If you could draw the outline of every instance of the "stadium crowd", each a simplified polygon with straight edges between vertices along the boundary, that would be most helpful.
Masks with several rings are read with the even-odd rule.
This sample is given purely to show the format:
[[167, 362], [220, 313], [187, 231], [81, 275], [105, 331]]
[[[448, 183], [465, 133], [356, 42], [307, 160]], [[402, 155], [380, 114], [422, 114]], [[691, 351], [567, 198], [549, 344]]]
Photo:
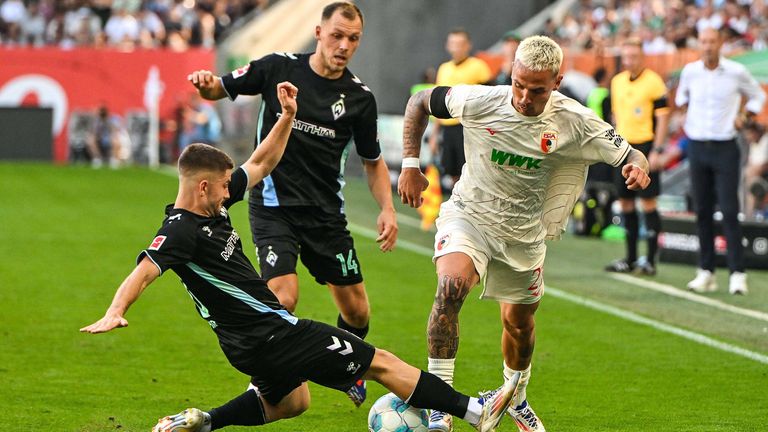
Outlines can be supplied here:
[[618, 49], [624, 40], [632, 36], [640, 35], [643, 41], [643, 49], [646, 54], [670, 53], [682, 48], [697, 48], [696, 36], [701, 29], [711, 27], [727, 31], [729, 37], [723, 47], [724, 55], [746, 50], [762, 50], [768, 48], [768, 3], [764, 0], [611, 0], [602, 1], [582, 0], [561, 19], [551, 18], [546, 22], [544, 33], [554, 38], [566, 47], [577, 50], [599, 48]]
[[64, 49], [79, 47], [112, 47], [124, 50], [166, 48], [181, 52], [189, 47], [213, 48], [215, 43], [234, 22], [247, 14], [260, 12], [270, 4], [270, 0], [0, 0], [0, 45], [11, 46], [57, 46]]

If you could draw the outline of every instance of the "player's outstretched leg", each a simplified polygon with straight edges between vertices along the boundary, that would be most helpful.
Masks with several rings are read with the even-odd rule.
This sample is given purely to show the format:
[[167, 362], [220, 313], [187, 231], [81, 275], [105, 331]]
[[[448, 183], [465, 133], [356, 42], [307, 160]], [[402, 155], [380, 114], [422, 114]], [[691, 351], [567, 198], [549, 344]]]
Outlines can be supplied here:
[[494, 431], [503, 417], [504, 413], [509, 407], [513, 400], [519, 376], [514, 381], [506, 383], [486, 398], [473, 398], [458, 392], [435, 375], [420, 370], [404, 362], [389, 352], [377, 349], [372, 362], [364, 377], [375, 380], [387, 388], [400, 398], [413, 407], [441, 411], [465, 420], [478, 430], [484, 432]]

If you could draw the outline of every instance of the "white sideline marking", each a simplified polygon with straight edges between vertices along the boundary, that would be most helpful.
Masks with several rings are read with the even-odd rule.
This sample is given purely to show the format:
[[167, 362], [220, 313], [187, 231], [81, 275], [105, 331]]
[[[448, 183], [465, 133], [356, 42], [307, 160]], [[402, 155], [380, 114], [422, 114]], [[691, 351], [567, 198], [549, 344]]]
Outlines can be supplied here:
[[768, 356], [733, 345], [710, 338], [701, 334], [647, 318], [629, 311], [574, 295], [547, 285], [545, 291], [557, 298], [562, 299], [633, 322], [645, 325], [661, 331], [673, 334], [698, 343], [707, 346], [731, 353], [739, 355], [764, 364], [768, 364]]
[[619, 274], [610, 274], [612, 278], [637, 286], [658, 292], [709, 306], [740, 315], [763, 321], [768, 322], [768, 313], [740, 307], [729, 304], [715, 299], [678, 289], [673, 286], [643, 279], [629, 275]]
[[[704, 335], [648, 318], [626, 310], [588, 299], [569, 293], [547, 285], [545, 291], [554, 297], [593, 309], [632, 322], [644, 325], [663, 332], [670, 333], [700, 344], [726, 352], [738, 355], [768, 365], [768, 356], [766, 355], [713, 339]], [[396, 247], [431, 257], [434, 252], [430, 249], [408, 241], [399, 239]], [[378, 238], [377, 232], [348, 222], [348, 229], [357, 234], [373, 239]]]

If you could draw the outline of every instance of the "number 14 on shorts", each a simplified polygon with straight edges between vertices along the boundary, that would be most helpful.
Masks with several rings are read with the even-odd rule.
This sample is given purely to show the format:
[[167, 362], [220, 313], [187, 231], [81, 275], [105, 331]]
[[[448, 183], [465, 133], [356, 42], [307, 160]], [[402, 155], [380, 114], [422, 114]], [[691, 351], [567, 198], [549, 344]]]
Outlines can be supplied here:
[[336, 257], [339, 260], [343, 276], [346, 277], [351, 271], [355, 274], [359, 274], [359, 267], [357, 261], [353, 255], [353, 251], [354, 250], [350, 249], [347, 254], [341, 253], [337, 254]]

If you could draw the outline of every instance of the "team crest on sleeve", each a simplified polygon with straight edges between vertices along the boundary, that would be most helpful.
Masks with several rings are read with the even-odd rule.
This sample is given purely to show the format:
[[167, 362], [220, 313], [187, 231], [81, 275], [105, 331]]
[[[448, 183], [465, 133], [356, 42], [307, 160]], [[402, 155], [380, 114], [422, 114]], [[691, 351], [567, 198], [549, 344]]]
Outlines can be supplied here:
[[166, 239], [167, 237], [163, 235], [157, 235], [151, 243], [148, 248], [150, 250], [159, 250], [162, 245]]
[[236, 79], [246, 74], [249, 69], [250, 65], [251, 64], [246, 65], [232, 71], [232, 77]]
[[332, 112], [333, 114], [334, 120], [336, 120], [345, 114], [345, 108], [344, 101], [345, 95], [341, 94], [339, 100], [334, 103], [331, 107]]
[[438, 241], [436, 243], [436, 247], [437, 251], [440, 251], [446, 247], [450, 241], [450, 233], [447, 233], [440, 237]]
[[540, 145], [542, 151], [546, 154], [553, 152], [556, 148], [558, 139], [557, 133], [553, 131], [544, 131], [541, 136]]

